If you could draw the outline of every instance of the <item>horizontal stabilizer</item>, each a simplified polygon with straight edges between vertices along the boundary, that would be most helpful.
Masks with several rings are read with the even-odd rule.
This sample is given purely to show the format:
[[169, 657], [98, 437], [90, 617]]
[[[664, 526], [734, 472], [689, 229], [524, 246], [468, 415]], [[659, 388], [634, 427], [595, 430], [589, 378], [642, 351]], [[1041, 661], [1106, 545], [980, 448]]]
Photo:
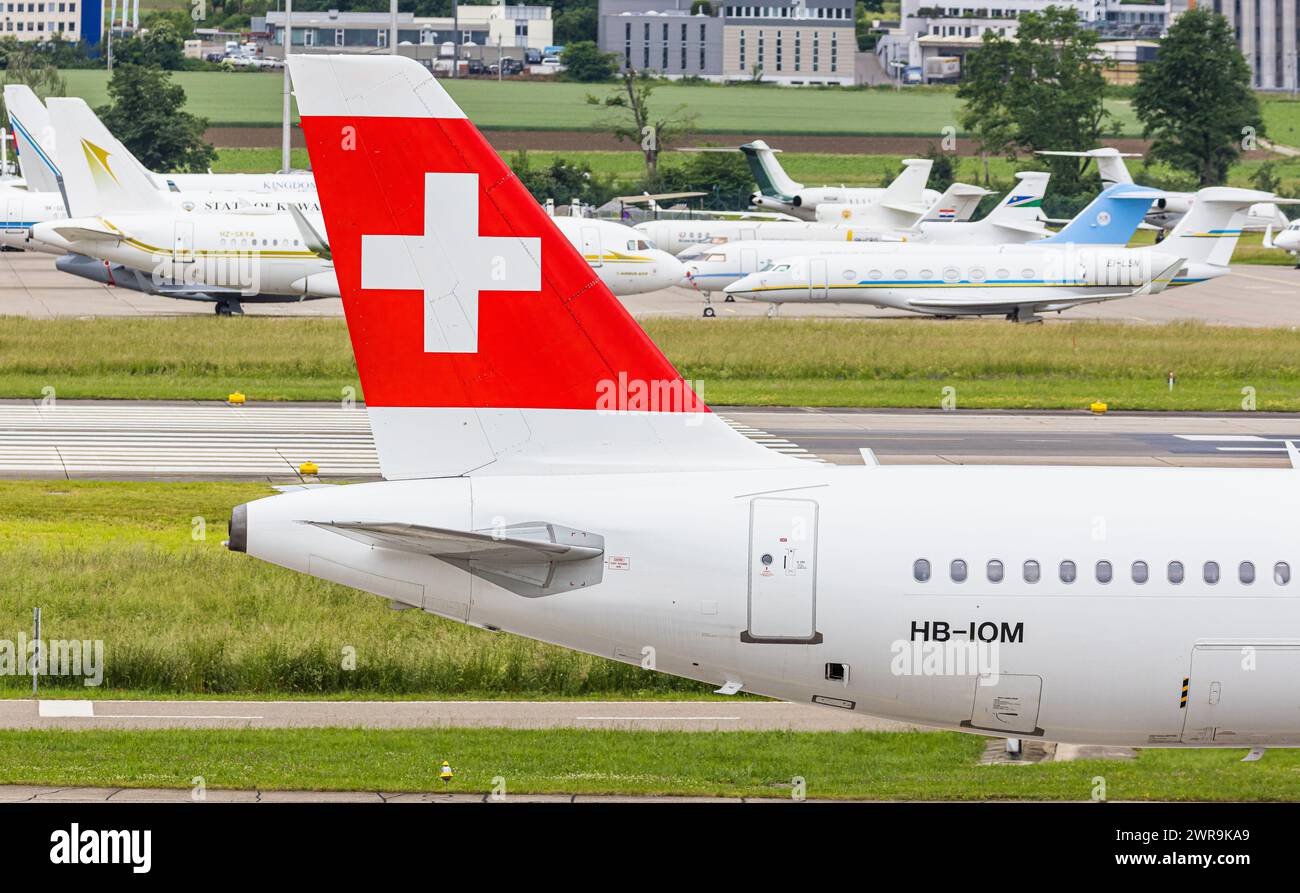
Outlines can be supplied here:
[[598, 584], [603, 577], [604, 537], [547, 522], [526, 522], [488, 531], [465, 531], [394, 522], [312, 522], [307, 523], [374, 547], [432, 556], [525, 597], [543, 596]]
[[544, 560], [549, 561], [575, 561], [598, 557], [603, 553], [603, 538], [544, 522], [533, 522], [505, 527], [501, 536], [492, 532], [462, 531], [409, 524], [384, 522], [308, 522], [315, 526], [331, 530], [349, 538], [375, 546], [437, 557], [499, 562]]
[[106, 227], [97, 227], [89, 225], [69, 225], [54, 226], [54, 231], [60, 236], [70, 241], [76, 242], [95, 241], [118, 241], [125, 238], [125, 234]]

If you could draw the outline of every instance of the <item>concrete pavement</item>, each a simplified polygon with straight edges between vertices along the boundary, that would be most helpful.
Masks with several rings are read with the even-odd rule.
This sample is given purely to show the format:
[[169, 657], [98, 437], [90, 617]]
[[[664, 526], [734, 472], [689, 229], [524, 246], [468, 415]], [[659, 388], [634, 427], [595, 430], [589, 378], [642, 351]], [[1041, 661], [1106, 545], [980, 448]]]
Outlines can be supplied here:
[[[1060, 319], [1091, 319], [1146, 323], [1192, 320], [1228, 326], [1300, 326], [1300, 271], [1284, 266], [1238, 265], [1228, 277], [1187, 287], [1171, 289], [1157, 295], [1078, 307], [1060, 314]], [[17, 315], [41, 318], [99, 316], [139, 317], [183, 315], [211, 315], [213, 305], [146, 295], [119, 288], [111, 288], [55, 270], [53, 257], [30, 253], [0, 252], [0, 315]], [[633, 315], [694, 318], [702, 316], [703, 297], [689, 288], [675, 288], [622, 299]], [[791, 318], [916, 318], [914, 314], [855, 305], [807, 304], [783, 307], [780, 315]], [[247, 315], [342, 317], [342, 302], [337, 298], [292, 303], [244, 304]], [[723, 303], [720, 298], [714, 303], [719, 317], [762, 317], [768, 305], [748, 302]]]
[[855, 730], [888, 731], [925, 730], [919, 727], [844, 711], [783, 702], [753, 701], [332, 701], [125, 700], [0, 699], [0, 729], [313, 728], [336, 727], [386, 729], [411, 728], [483, 728], [528, 729], [563, 728], [657, 731], [848, 731]]

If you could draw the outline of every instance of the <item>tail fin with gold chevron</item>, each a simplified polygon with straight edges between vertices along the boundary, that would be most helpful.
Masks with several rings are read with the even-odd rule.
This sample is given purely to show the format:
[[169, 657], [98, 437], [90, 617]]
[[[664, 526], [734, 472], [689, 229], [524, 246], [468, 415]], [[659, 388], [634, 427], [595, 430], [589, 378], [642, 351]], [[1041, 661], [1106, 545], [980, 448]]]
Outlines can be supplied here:
[[92, 217], [110, 213], [137, 212], [172, 213], [172, 204], [156, 186], [143, 166], [107, 129], [82, 98], [51, 98], [47, 101], [52, 127], [56, 135], [56, 147], [71, 217]]

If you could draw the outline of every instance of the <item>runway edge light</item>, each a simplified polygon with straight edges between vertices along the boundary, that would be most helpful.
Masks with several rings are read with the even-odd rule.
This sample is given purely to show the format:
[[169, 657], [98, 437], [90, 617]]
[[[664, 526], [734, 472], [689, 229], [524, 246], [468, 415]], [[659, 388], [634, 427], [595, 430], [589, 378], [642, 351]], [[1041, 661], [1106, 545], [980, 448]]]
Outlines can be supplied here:
[[1100, 401], [1095, 401], [1089, 405], [1089, 410], [1095, 414], [1105, 414], [1108, 410], [1108, 404]]
[[237, 390], [228, 395], [227, 402], [230, 405], [244, 405], [246, 402], [246, 396], [240, 391]]

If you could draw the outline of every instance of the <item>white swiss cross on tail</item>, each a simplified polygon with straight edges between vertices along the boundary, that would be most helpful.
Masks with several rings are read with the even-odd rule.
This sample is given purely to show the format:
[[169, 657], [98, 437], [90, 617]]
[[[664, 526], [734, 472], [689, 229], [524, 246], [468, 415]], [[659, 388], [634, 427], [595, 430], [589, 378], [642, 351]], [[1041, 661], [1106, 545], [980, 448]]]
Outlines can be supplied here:
[[477, 353], [480, 291], [540, 291], [540, 238], [488, 237], [478, 235], [478, 174], [426, 173], [424, 179], [424, 235], [362, 235], [361, 289], [423, 291], [424, 308], [424, 353]]

